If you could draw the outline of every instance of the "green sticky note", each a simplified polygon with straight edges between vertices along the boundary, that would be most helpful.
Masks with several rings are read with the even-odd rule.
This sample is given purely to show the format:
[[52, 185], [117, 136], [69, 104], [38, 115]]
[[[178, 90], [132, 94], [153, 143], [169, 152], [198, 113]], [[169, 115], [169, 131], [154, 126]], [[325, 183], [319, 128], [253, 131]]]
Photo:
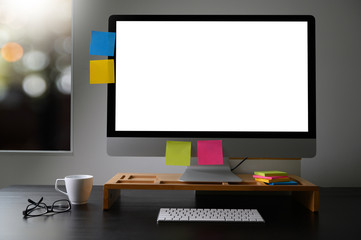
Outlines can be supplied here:
[[166, 162], [165, 160], [166, 165], [173, 165], [188, 166], [190, 165], [191, 153], [191, 142], [171, 141], [167, 141], [166, 150]]
[[287, 172], [279, 171], [255, 171], [254, 173], [255, 175], [266, 176], [264, 177], [269, 176], [286, 176], [288, 175]]

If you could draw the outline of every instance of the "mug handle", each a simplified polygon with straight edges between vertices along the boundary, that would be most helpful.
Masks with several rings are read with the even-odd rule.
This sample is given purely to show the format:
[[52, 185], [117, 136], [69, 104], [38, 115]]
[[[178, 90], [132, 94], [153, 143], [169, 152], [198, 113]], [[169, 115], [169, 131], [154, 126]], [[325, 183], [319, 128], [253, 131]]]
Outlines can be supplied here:
[[58, 188], [58, 181], [64, 181], [65, 183], [65, 179], [56, 179], [55, 186], [55, 190], [68, 196], [68, 193], [67, 193], [63, 191]]

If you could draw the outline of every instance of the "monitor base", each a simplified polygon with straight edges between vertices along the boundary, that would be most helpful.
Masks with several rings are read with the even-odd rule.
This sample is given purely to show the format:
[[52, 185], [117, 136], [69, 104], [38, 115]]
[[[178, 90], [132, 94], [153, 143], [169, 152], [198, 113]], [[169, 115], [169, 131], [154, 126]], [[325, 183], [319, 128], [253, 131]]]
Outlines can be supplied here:
[[229, 162], [229, 158], [224, 158], [223, 165], [198, 165], [198, 158], [191, 158], [191, 162], [190, 166], [188, 166], [183, 174], [179, 179], [179, 181], [186, 182], [242, 182], [242, 179], [235, 175], [230, 169]]

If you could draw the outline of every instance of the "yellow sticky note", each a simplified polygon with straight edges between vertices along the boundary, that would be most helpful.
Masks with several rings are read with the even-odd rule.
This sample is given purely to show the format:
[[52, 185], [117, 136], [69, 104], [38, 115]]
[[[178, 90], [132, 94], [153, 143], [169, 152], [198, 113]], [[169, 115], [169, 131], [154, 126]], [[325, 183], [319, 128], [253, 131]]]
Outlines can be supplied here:
[[94, 60], [90, 61], [90, 84], [101, 84], [114, 83], [114, 61], [113, 59], [110, 59], [106, 60]]
[[191, 142], [171, 141], [167, 141], [166, 150], [166, 165], [173, 165], [188, 166], [190, 165], [191, 153]]

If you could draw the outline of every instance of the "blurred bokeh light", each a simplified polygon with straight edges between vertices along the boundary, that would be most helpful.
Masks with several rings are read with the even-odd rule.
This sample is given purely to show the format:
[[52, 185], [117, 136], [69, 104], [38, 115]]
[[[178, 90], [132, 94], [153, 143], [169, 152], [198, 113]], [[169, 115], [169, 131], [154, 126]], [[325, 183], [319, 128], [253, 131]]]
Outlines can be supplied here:
[[71, 0], [0, 0], [0, 150], [34, 150], [65, 151], [70, 150], [70, 118], [72, 84], [71, 83]]
[[23, 61], [24, 67], [31, 71], [41, 71], [45, 69], [49, 63], [48, 55], [40, 51], [30, 51], [24, 55]]
[[1, 55], [3, 58], [5, 60], [9, 62], [14, 62], [20, 60], [23, 55], [23, 49], [21, 45], [17, 43], [13, 42], [9, 42], [9, 43], [4, 44], [1, 49]]
[[56, 85], [59, 91], [63, 93], [64, 94], [70, 94], [71, 92], [71, 69], [72, 68], [68, 67], [62, 72], [62, 74], [57, 80]]
[[39, 97], [44, 94], [44, 93], [46, 90], [46, 83], [44, 79], [40, 76], [36, 74], [32, 74], [25, 77], [22, 86], [24, 91], [28, 96], [33, 97]]

